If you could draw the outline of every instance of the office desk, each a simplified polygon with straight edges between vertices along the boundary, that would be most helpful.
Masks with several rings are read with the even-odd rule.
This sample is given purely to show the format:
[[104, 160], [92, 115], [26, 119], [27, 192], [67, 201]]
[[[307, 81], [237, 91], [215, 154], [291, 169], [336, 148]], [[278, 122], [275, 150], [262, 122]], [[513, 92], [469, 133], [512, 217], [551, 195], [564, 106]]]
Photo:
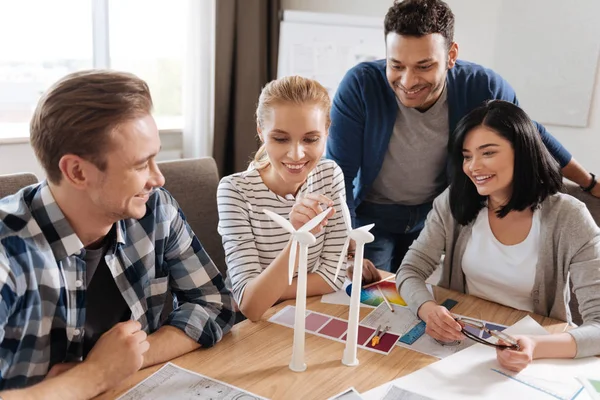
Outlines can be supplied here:
[[[363, 392], [389, 381], [413, 372], [434, 362], [436, 358], [396, 346], [389, 355], [385, 356], [374, 352], [358, 349], [359, 367], [347, 367], [340, 363], [345, 344], [310, 334], [306, 335], [305, 361], [309, 367], [302, 373], [291, 372], [288, 367], [291, 357], [293, 337], [293, 329], [268, 322], [268, 318], [288, 304], [294, 305], [293, 299], [272, 307], [258, 324], [247, 320], [237, 324], [221, 342], [209, 349], [201, 349], [177, 358], [172, 362], [182, 367], [230, 384], [271, 399], [326, 399], [352, 386]], [[450, 297], [458, 302], [451, 312], [508, 325], [513, 324], [528, 314], [467, 295], [440, 288], [434, 286], [434, 294], [439, 303]], [[105, 393], [97, 399], [114, 399], [159, 369], [162, 364], [139, 371], [115, 389]], [[319, 296], [307, 299], [307, 309], [342, 318], [348, 319], [348, 307], [321, 303]], [[566, 325], [564, 322], [529, 314], [550, 332], [562, 332]], [[361, 307], [361, 320], [373, 309]]]

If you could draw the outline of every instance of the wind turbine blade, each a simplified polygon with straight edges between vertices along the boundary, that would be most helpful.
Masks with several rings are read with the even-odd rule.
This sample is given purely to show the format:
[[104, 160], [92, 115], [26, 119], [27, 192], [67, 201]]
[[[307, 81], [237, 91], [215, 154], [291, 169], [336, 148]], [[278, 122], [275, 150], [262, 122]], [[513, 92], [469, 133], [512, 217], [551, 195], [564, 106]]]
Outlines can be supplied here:
[[345, 196], [343, 196], [341, 192], [339, 195], [342, 210], [342, 214], [345, 222], [347, 231], [349, 232], [352, 230], [352, 226], [351, 217], [347, 204], [345, 200]]
[[376, 224], [370, 224], [362, 226], [358, 228], [355, 229], [357, 230], [365, 232], [369, 232], [374, 226]]
[[269, 210], [265, 209], [262, 211], [268, 216], [275, 222], [288, 232], [288, 233], [293, 234], [295, 231], [291, 223], [283, 217]]
[[351, 237], [348, 237], [345, 242], [343, 246], [337, 266], [335, 275], [334, 279], [334, 283], [337, 280], [341, 267], [346, 260], [346, 254], [349, 246], [350, 238]]
[[309, 221], [299, 229], [297, 230], [300, 232], [308, 232], [310, 231], [320, 224], [325, 218], [328, 214], [330, 212], [331, 208], [329, 208], [319, 214]]
[[291, 285], [293, 280], [295, 263], [296, 261], [296, 256], [298, 244], [298, 242], [294, 239], [292, 242], [290, 250], [289, 265], [289, 285]]

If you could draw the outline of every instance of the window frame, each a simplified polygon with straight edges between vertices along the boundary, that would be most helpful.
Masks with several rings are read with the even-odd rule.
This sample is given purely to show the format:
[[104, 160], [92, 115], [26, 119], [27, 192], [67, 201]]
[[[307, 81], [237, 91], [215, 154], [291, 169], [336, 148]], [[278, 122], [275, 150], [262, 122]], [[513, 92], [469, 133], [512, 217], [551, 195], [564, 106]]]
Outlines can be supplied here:
[[[91, 2], [92, 18], [92, 67], [95, 69], [111, 69], [110, 56], [110, 34], [109, 11], [109, 0], [87, 0]], [[183, 115], [176, 118], [167, 118], [155, 117], [159, 130], [159, 134], [181, 134], [183, 131], [184, 119]], [[30, 139], [29, 128], [29, 122], [24, 123], [25, 128], [23, 133], [10, 136], [0, 137], [0, 145], [5, 144], [11, 144], [28, 143]], [[167, 119], [170, 123], [164, 123]]]

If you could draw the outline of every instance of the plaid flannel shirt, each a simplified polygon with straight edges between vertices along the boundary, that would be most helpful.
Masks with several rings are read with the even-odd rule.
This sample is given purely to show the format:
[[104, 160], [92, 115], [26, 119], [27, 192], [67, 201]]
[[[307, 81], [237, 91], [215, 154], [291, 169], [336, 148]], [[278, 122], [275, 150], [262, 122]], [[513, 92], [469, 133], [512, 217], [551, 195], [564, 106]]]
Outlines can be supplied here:
[[[86, 317], [86, 268], [84, 260], [85, 249], [58, 207], [45, 181], [0, 200], [0, 390], [27, 386], [41, 381], [54, 364], [81, 359], [84, 321]], [[152, 194], [147, 203], [147, 213], [143, 218], [119, 221], [114, 228], [116, 236], [105, 257], [106, 263], [135, 320], [139, 321], [147, 333], [154, 333], [161, 325], [161, 314], [169, 289], [176, 300], [175, 307], [164, 323], [179, 328], [204, 347], [211, 347], [232, 327], [234, 318], [232, 297], [219, 272], [190, 228], [176, 202], [166, 190], [160, 188]]]

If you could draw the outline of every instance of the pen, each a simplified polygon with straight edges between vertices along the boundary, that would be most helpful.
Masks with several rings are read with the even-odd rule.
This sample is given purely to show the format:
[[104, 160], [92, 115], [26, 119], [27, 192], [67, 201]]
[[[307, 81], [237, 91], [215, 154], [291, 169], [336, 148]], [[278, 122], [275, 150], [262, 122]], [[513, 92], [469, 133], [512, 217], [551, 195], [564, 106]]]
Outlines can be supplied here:
[[394, 310], [389, 302], [387, 298], [383, 292], [380, 287], [377, 287], [385, 303], [392, 313]]

